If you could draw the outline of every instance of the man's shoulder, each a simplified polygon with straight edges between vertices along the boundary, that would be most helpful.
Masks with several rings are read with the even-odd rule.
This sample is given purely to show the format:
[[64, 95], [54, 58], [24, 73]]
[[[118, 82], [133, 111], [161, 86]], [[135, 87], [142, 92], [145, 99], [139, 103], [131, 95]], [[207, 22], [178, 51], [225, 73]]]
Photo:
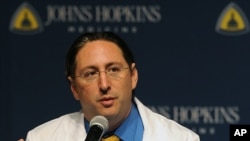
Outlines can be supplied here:
[[55, 135], [57, 135], [57, 133], [63, 133], [68, 131], [68, 129], [74, 130], [74, 128], [81, 128], [78, 126], [82, 126], [84, 125], [78, 123], [83, 123], [83, 116], [81, 112], [73, 112], [75, 113], [66, 114], [59, 117], [46, 122], [36, 127], [29, 131], [28, 136], [32, 136], [37, 138], [38, 137], [43, 137], [46, 135], [48, 138], [49, 136], [51, 137]]
[[155, 138], [159, 138], [159, 139], [164, 137], [167, 138], [177, 141], [182, 140], [186, 140], [199, 141], [199, 136], [194, 132], [190, 129], [189, 129], [173, 120], [166, 117], [160, 114], [153, 111], [143, 104], [137, 99], [136, 98], [136, 103], [138, 107], [139, 112], [142, 119], [145, 131], [147, 137], [150, 138], [147, 134], [154, 136]]
[[159, 114], [152, 111], [151, 111], [152, 113], [148, 115], [148, 119], [149, 117], [152, 122], [151, 123], [153, 129], [160, 129], [160, 131], [155, 131], [159, 133], [159, 132], [164, 133], [166, 137], [171, 138], [173, 138], [173, 140], [186, 140], [199, 141], [199, 137], [195, 132], [180, 124], [175, 121], [164, 116]]

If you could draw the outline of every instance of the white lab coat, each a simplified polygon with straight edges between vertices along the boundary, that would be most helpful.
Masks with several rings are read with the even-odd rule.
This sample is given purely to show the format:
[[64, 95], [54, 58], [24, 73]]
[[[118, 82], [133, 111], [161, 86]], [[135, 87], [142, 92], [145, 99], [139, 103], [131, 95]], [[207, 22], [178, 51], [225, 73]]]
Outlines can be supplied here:
[[[136, 97], [135, 101], [142, 119], [143, 125], [144, 126], [143, 141], [198, 141], [200, 140], [198, 135], [192, 131], [182, 126], [174, 121], [167, 118], [159, 114], [152, 111], [141, 103]], [[28, 132], [27, 136], [26, 141], [84, 141], [87, 134], [84, 125], [84, 116], [82, 112], [77, 112], [68, 114], [47, 122], [35, 128]]]

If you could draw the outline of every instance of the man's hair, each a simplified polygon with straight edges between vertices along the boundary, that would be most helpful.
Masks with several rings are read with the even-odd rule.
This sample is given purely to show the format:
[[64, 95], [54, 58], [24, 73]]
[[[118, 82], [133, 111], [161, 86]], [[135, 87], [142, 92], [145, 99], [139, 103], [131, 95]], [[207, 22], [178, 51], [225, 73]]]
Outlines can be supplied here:
[[100, 40], [109, 41], [116, 44], [121, 50], [124, 58], [129, 66], [130, 68], [131, 66], [131, 64], [135, 62], [133, 54], [129, 48], [124, 40], [116, 34], [112, 32], [91, 32], [89, 33], [84, 33], [79, 36], [73, 43], [69, 49], [67, 53], [65, 65], [66, 65], [66, 77], [75, 75], [76, 63], [76, 56], [80, 49], [84, 47], [86, 43], [93, 41]]

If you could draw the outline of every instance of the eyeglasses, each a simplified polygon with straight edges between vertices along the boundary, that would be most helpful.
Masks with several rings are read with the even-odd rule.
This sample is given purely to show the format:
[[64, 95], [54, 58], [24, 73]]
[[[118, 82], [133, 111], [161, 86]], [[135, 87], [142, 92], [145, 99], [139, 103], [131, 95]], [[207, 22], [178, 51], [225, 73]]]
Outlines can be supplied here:
[[112, 67], [108, 67], [105, 71], [99, 71], [95, 69], [88, 69], [86, 70], [81, 74], [77, 76], [73, 76], [76, 77], [78, 77], [82, 79], [87, 82], [91, 82], [99, 78], [101, 72], [105, 72], [107, 76], [111, 79], [115, 79], [122, 78], [124, 77], [124, 73], [123, 71], [127, 69], [129, 69], [129, 67], [125, 67], [111, 66]]

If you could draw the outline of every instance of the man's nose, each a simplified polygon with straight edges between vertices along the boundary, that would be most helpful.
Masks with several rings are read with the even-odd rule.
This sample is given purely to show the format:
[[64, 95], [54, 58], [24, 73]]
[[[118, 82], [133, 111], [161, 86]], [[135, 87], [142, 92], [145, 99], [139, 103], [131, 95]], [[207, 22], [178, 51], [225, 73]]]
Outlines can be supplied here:
[[110, 80], [106, 72], [107, 71], [100, 71], [99, 76], [99, 83], [100, 89], [104, 94], [108, 92], [107, 91], [110, 89]]

